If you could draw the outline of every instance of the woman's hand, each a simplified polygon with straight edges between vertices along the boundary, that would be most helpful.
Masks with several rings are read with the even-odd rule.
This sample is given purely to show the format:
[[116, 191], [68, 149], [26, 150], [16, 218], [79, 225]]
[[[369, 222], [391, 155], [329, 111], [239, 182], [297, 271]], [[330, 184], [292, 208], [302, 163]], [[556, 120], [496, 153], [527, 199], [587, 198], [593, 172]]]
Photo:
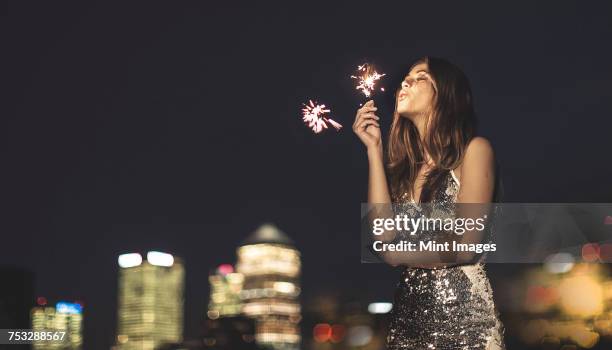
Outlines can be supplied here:
[[382, 149], [382, 142], [380, 127], [378, 121], [380, 118], [374, 114], [377, 109], [374, 105], [373, 100], [368, 100], [361, 108], [357, 110], [355, 121], [353, 125], [353, 130], [355, 133], [368, 149], [368, 151], [378, 149]]

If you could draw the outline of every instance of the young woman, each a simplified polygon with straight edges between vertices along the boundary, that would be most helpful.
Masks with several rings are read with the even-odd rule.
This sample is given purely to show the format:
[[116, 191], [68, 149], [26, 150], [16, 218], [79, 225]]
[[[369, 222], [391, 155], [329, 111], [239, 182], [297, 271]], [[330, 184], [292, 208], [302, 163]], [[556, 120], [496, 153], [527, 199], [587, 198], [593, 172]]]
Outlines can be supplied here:
[[[491, 146], [485, 138], [476, 136], [476, 121], [469, 82], [461, 69], [441, 58], [426, 57], [417, 61], [412, 67], [397, 92], [396, 105], [388, 142], [386, 167], [384, 161], [381, 133], [373, 101], [367, 102], [357, 113], [353, 129], [361, 141], [366, 145], [369, 163], [368, 202], [373, 204], [402, 203], [430, 203], [451, 208], [456, 203], [490, 203], [496, 200], [497, 191], [494, 154]], [[388, 349], [504, 349], [503, 329], [494, 305], [490, 284], [481, 262], [449, 263], [432, 264], [394, 258], [387, 261], [394, 265], [405, 265], [396, 293], [387, 340]]]

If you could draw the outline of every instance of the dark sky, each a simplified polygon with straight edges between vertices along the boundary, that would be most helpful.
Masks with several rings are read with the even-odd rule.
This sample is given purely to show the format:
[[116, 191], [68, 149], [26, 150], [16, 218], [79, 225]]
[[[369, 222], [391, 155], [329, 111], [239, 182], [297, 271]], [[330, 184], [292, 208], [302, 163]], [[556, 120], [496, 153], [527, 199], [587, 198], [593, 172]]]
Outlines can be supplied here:
[[[86, 349], [108, 349], [115, 332], [117, 254], [158, 248], [184, 257], [187, 271], [186, 334], [193, 337], [208, 300], [208, 270], [221, 263], [233, 262], [236, 245], [262, 222], [273, 221], [295, 240], [303, 255], [303, 299], [331, 291], [341, 291], [347, 297], [366, 301], [391, 298], [398, 272], [385, 266], [359, 264], [359, 204], [366, 199], [367, 164], [365, 150], [350, 129], [360, 98], [348, 76], [367, 59], [386, 73], [387, 92], [400, 81], [412, 61], [425, 54], [445, 57], [463, 68], [471, 81], [481, 122], [481, 134], [491, 139], [504, 174], [508, 202], [611, 202], [612, 63], [610, 5], [580, 2], [432, 3], [401, 1], [390, 4], [345, 2], [324, 5], [304, 2], [289, 5], [192, 2], [139, 3], [39, 2], [3, 2], [1, 6], [1, 176], [0, 263], [26, 267], [36, 272], [36, 295], [66, 299], [82, 299], [86, 305]], [[300, 122], [300, 105], [313, 97], [331, 106], [334, 117], [346, 128], [316, 136]], [[388, 128], [393, 97], [376, 95], [384, 126]]]

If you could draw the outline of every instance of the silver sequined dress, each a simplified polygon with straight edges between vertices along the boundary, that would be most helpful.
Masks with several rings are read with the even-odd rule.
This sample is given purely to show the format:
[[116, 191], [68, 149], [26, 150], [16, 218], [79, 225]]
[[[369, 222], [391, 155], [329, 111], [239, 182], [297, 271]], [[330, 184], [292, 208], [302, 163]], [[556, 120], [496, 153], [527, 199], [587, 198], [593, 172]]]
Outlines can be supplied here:
[[[452, 350], [461, 349], [480, 350], [505, 349], [503, 338], [503, 327], [499, 319], [494, 303], [491, 287], [482, 263], [445, 268], [435, 269], [406, 268], [403, 272], [396, 291], [387, 339], [387, 350], [412, 349], [429, 349]], [[434, 204], [451, 207], [456, 201], [460, 183], [452, 171], [448, 173], [446, 184], [434, 196]], [[399, 201], [406, 201], [405, 195]]]

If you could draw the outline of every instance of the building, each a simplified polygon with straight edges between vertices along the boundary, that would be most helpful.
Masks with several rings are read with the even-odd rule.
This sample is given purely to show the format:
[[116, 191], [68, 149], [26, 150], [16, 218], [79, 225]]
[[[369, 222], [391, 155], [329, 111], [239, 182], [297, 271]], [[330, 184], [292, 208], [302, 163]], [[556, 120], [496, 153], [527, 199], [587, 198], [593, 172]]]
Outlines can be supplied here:
[[126, 350], [153, 350], [161, 344], [181, 342], [183, 330], [184, 286], [184, 269], [181, 259], [166, 253], [152, 251], [147, 253], [145, 261], [139, 253], [123, 254], [119, 256], [118, 311], [117, 349]]
[[55, 306], [47, 306], [47, 300], [43, 297], [38, 297], [37, 301], [39, 305], [31, 309], [31, 328], [35, 331], [41, 331], [62, 332], [63, 341], [34, 341], [32, 347], [35, 350], [53, 350], [57, 349], [66, 350], [78, 350], [82, 349], [83, 343], [83, 309], [81, 304], [61, 301], [57, 302]]
[[300, 254], [289, 237], [272, 224], [265, 224], [260, 227], [250, 236], [243, 243], [237, 250], [237, 258], [236, 271], [244, 276], [241, 298], [243, 302], [242, 313], [246, 316], [256, 320], [256, 340], [259, 345], [277, 350], [298, 350], [301, 342], [299, 323], [301, 319], [301, 309], [299, 300], [300, 290], [299, 280], [301, 268]]
[[232, 265], [228, 264], [223, 264], [218, 267], [215, 272], [209, 276], [210, 288], [210, 294], [209, 305], [207, 314], [210, 319], [216, 319], [220, 317], [227, 317], [239, 315], [242, 309], [242, 301], [240, 297], [244, 279], [242, 274], [234, 272]]
[[7, 266], [0, 266], [0, 279], [2, 282], [2, 288], [0, 288], [0, 329], [26, 329], [30, 327], [30, 314], [31, 310], [34, 305], [34, 276], [33, 272], [17, 267]]
[[[26, 329], [31, 328], [31, 321], [30, 316], [32, 308], [34, 305], [34, 273], [22, 268], [11, 266], [0, 266], [0, 280], [2, 283], [0, 290], [0, 329]], [[11, 345], [11, 350], [21, 350], [32, 349], [29, 345], [25, 344], [19, 345]]]

